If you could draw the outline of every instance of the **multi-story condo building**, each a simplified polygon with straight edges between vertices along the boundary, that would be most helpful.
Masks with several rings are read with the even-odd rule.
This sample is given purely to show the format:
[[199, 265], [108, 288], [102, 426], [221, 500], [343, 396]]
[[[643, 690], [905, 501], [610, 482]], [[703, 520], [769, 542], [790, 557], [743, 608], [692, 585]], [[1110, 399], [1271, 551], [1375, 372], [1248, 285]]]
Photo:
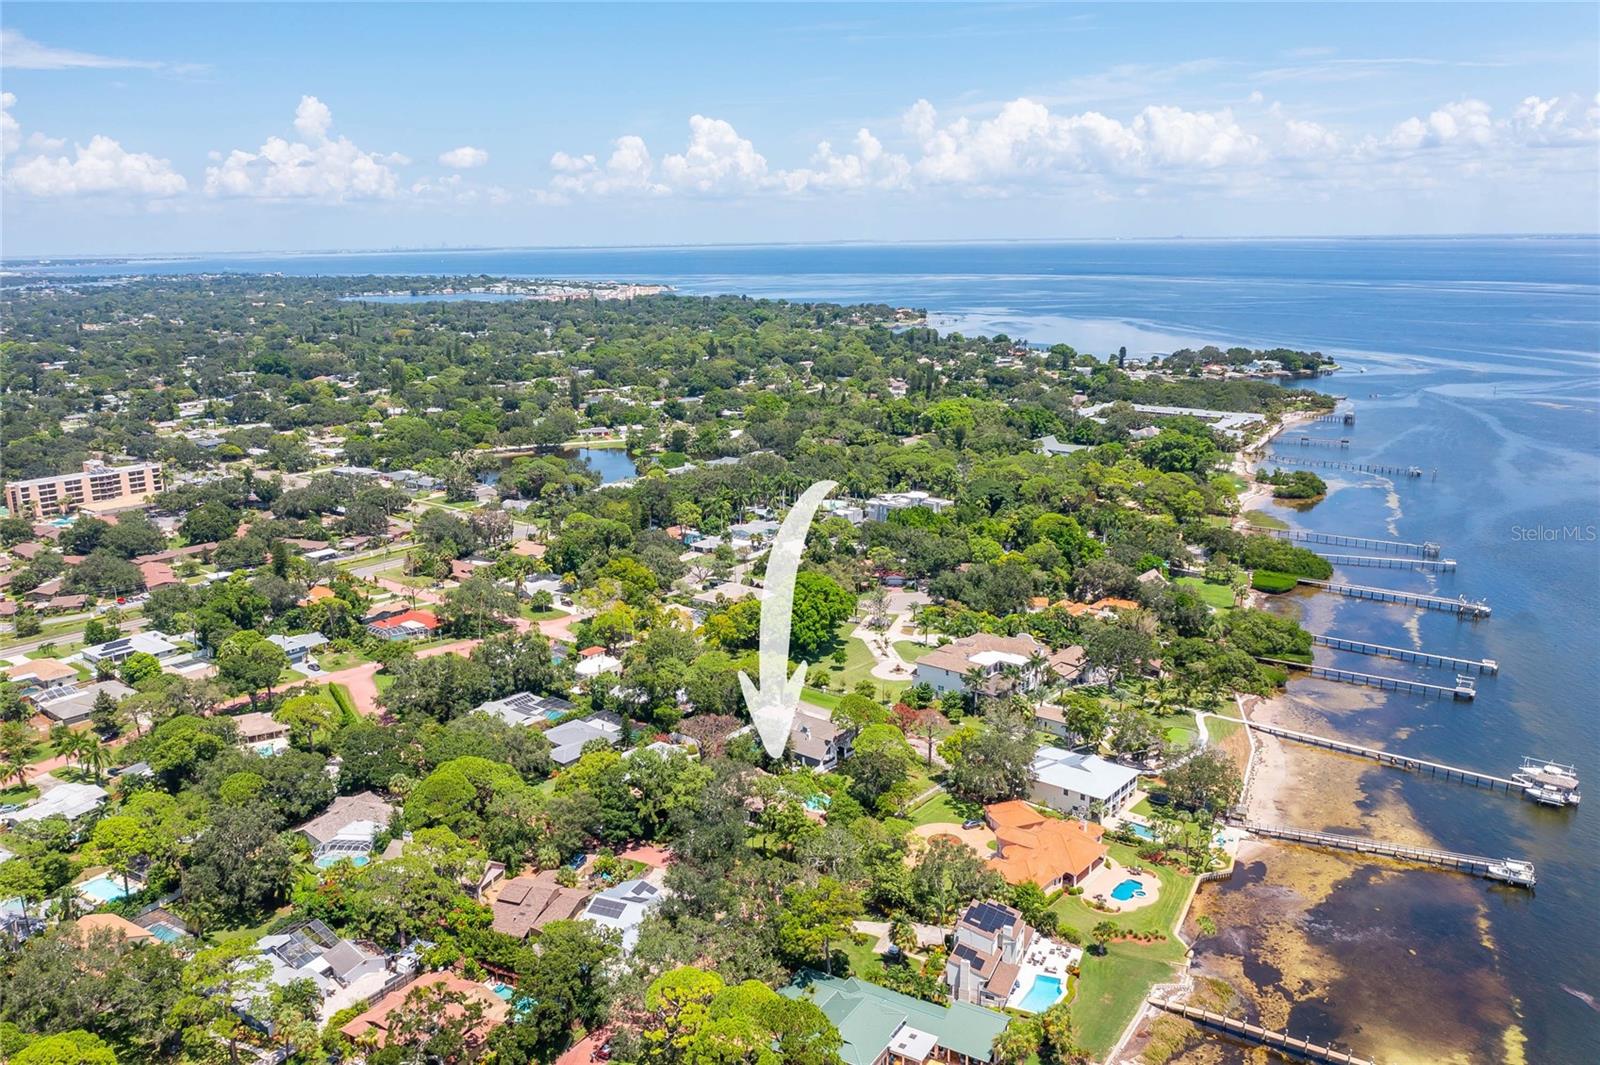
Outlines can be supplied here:
[[65, 514], [81, 509], [92, 511], [111, 511], [136, 507], [165, 489], [161, 463], [138, 463], [122, 466], [109, 466], [97, 460], [85, 461], [81, 472], [9, 482], [5, 489], [6, 505], [12, 515], [35, 520]]

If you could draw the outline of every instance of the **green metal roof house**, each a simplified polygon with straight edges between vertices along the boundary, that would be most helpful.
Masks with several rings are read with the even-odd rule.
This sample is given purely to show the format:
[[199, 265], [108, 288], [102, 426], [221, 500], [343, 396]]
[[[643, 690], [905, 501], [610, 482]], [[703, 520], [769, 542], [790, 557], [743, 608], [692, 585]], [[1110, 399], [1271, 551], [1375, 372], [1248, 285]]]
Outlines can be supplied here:
[[1006, 1015], [961, 1001], [944, 1006], [926, 1002], [856, 978], [837, 978], [803, 970], [781, 993], [789, 997], [808, 999], [816, 1004], [840, 1032], [843, 1042], [841, 1056], [846, 1065], [922, 1065], [925, 1061], [953, 1065], [984, 1065], [992, 1061], [991, 1046], [1010, 1021]]

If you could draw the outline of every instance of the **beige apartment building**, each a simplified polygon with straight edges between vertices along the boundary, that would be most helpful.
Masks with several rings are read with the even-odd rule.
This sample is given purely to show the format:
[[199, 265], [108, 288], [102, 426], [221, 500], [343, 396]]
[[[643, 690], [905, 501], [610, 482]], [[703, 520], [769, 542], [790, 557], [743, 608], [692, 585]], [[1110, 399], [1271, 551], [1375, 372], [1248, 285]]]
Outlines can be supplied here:
[[67, 513], [80, 509], [93, 512], [126, 509], [140, 505], [165, 488], [160, 463], [139, 463], [122, 466], [108, 466], [96, 459], [84, 462], [82, 472], [16, 481], [7, 484], [5, 490], [6, 505], [12, 515], [35, 520]]

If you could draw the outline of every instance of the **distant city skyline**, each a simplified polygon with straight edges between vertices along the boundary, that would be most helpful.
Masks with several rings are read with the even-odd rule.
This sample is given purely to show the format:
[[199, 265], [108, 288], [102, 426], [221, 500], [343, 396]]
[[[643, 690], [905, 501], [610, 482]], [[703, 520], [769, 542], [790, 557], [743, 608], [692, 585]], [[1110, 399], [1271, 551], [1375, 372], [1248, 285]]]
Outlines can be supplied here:
[[58, 5], [8, 4], [0, 51], [5, 256], [504, 247], [1600, 232], [1600, 5], [649, 5]]

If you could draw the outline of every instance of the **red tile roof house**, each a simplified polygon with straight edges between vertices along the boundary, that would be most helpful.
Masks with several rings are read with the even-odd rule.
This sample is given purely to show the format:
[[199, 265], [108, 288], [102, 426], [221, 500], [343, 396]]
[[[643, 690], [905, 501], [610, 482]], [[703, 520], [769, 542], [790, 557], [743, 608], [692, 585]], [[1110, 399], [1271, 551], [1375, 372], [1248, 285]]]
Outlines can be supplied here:
[[412, 609], [368, 624], [368, 630], [379, 637], [390, 640], [397, 640], [431, 636], [440, 628], [441, 622], [432, 611]]
[[482, 1013], [464, 1037], [470, 1047], [481, 1047], [491, 1032], [506, 1022], [509, 1012], [509, 1004], [483, 983], [474, 982], [450, 972], [429, 973], [384, 996], [368, 1009], [341, 1027], [340, 1031], [361, 1046], [383, 1047], [389, 1039], [396, 1013], [403, 1015], [415, 1008], [414, 995], [444, 994], [457, 999], [443, 1011], [452, 1018], [464, 1016], [467, 1002], [477, 1002]]

